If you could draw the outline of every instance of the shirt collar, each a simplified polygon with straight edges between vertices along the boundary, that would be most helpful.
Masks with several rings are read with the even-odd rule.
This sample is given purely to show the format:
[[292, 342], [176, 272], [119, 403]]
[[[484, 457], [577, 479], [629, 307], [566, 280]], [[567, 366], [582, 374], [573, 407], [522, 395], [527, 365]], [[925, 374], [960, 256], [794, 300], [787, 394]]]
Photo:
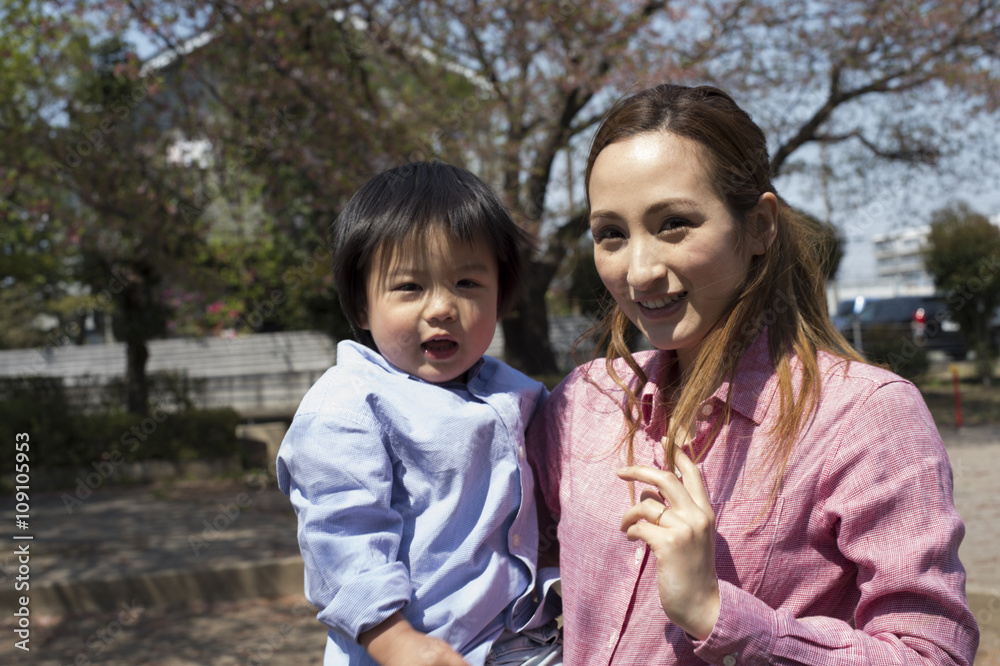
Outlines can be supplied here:
[[[744, 353], [738, 363], [734, 383], [725, 380], [705, 402], [714, 401], [724, 403], [728, 394], [732, 391], [731, 408], [758, 425], [763, 423], [777, 388], [777, 381], [770, 355], [768, 341], [768, 330], [765, 326], [758, 334]], [[655, 430], [660, 421], [665, 421], [666, 415], [662, 413], [662, 400], [657, 400], [657, 393], [665, 380], [667, 372], [677, 358], [676, 351], [666, 350], [655, 354], [647, 369], [648, 380], [639, 393], [643, 419]]]
[[768, 328], [764, 327], [756, 336], [738, 362], [734, 381], [724, 380], [710, 398], [724, 403], [729, 394], [731, 408], [760, 426], [764, 422], [778, 385], [774, 365], [770, 357]]
[[664, 385], [670, 368], [677, 362], [677, 353], [671, 349], [655, 352], [647, 369], [648, 379], [639, 394], [643, 419], [648, 424], [646, 429], [650, 432], [665, 431], [665, 425], [667, 418], [664, 402], [660, 395], [660, 387]]
[[[390, 363], [378, 352], [366, 346], [351, 340], [341, 340], [337, 346], [337, 365], [346, 364], [356, 361], [367, 362], [375, 365], [394, 375], [404, 376], [419, 382], [430, 383], [419, 377], [403, 371]], [[485, 364], [485, 357], [481, 357], [467, 372], [466, 381], [453, 381], [436, 384], [442, 386], [465, 385], [475, 379]]]

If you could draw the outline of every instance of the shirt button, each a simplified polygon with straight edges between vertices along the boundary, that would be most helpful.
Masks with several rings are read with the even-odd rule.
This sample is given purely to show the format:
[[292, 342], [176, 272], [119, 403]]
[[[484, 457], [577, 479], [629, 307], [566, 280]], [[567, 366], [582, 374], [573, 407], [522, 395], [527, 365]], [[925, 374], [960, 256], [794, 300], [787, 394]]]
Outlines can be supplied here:
[[614, 648], [617, 641], [618, 635], [618, 630], [613, 630], [609, 638], [608, 647], [609, 649]]
[[523, 459], [525, 454], [524, 451], [524, 447], [519, 445], [518, 450], [518, 454], [521, 459]]
[[[701, 409], [701, 414], [706, 417], [711, 415], [713, 410], [712, 406], [709, 404], [704, 404]], [[732, 664], [728, 664], [725, 666], [732, 666]]]
[[736, 655], [730, 654], [724, 656], [723, 661], [724, 666], [735, 666], [737, 662]]
[[644, 550], [644, 548], [642, 547], [638, 547], [635, 552], [635, 561], [637, 564], [641, 562]]
[[512, 544], [514, 548], [518, 548], [520, 541], [519, 535], [515, 533], [515, 534], [512, 535]]

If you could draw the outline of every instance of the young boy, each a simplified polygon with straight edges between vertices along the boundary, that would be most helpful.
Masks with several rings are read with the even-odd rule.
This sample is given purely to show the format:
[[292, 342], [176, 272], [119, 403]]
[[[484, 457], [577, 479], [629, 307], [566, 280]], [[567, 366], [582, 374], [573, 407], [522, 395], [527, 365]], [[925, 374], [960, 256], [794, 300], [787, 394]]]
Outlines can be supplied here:
[[554, 618], [560, 610], [557, 595], [549, 590], [558, 570], [537, 570], [538, 539], [533, 477], [524, 452], [524, 428], [547, 394], [543, 386], [493, 358], [483, 356], [493, 337], [498, 317], [511, 306], [517, 291], [524, 236], [490, 188], [469, 172], [442, 163], [415, 163], [384, 172], [360, 188], [333, 225], [333, 266], [341, 305], [360, 343], [341, 341], [337, 349], [337, 363], [305, 395], [277, 457], [278, 484], [295, 506], [308, 598], [329, 630], [324, 664], [561, 664], [561, 645]]

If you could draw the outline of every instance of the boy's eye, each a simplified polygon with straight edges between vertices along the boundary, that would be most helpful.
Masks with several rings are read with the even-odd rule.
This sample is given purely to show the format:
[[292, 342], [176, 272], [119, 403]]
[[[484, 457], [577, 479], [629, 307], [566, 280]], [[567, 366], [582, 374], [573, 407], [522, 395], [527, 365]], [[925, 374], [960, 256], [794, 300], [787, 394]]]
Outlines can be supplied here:
[[469, 279], [458, 280], [457, 286], [461, 288], [473, 288], [478, 286], [478, 283], [476, 281]]
[[421, 289], [420, 285], [410, 282], [408, 283], [402, 283], [394, 287], [394, 291], [417, 291]]

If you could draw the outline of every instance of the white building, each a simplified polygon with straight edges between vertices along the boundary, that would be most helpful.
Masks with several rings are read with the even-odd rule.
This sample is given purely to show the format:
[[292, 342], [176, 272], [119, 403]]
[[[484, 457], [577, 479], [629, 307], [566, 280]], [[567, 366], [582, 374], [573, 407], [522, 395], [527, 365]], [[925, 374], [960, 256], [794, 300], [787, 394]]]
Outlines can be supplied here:
[[922, 253], [930, 228], [929, 224], [923, 226], [875, 235], [871, 239], [875, 249], [876, 267], [878, 277], [911, 284], [915, 286], [933, 285], [933, 280], [924, 267]]
[[[827, 297], [831, 312], [836, 311], [839, 302], [863, 296], [869, 298], [884, 298], [909, 295], [931, 295], [935, 290], [933, 279], [924, 267], [921, 251], [930, 230], [930, 224], [916, 227], [874, 235], [870, 238], [874, 249], [877, 278], [862, 280], [843, 279], [830, 281], [827, 286]], [[989, 218], [994, 225], [1000, 226], [1000, 213]]]

